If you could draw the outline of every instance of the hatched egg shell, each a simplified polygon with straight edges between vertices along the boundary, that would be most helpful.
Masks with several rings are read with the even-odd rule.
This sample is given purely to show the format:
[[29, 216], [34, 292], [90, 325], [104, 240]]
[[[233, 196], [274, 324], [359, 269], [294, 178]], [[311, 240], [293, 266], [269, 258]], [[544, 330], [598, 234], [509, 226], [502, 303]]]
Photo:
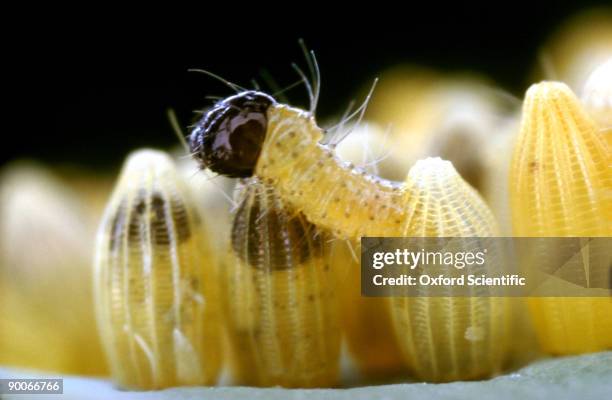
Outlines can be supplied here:
[[[472, 297], [427, 297], [427, 287], [423, 287], [424, 292], [418, 297], [390, 297], [389, 301], [397, 338], [407, 363], [418, 378], [434, 382], [483, 378], [498, 373], [507, 360], [512, 326], [511, 304], [508, 298], [498, 297], [478, 297], [475, 288]], [[406, 182], [408, 189], [407, 208], [412, 211], [404, 228], [403, 237], [478, 237], [495, 236], [498, 231], [493, 215], [476, 191], [461, 178], [450, 162], [435, 158], [429, 158], [417, 162], [410, 171]]]

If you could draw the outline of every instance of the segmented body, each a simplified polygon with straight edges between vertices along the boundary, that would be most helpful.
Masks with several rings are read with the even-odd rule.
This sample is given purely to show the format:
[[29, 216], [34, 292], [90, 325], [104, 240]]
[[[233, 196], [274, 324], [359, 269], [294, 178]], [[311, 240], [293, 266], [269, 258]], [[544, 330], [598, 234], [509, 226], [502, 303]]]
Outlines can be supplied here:
[[280, 196], [298, 210], [302, 211], [313, 224], [334, 232], [337, 236], [345, 238], [358, 238], [362, 236], [391, 236], [405, 228], [405, 218], [407, 211], [404, 206], [406, 190], [400, 184], [377, 178], [342, 161], [334, 155], [333, 150], [318, 142], [323, 138], [323, 133], [309, 113], [283, 105], [273, 105], [268, 110], [268, 125], [266, 137], [256, 168], [256, 174], [278, 190]]
[[233, 372], [238, 383], [258, 386], [313, 387], [329, 387], [337, 384], [340, 341], [340, 327], [333, 275], [328, 262], [326, 247], [327, 236], [307, 220], [302, 214], [291, 209], [277, 194], [273, 187], [263, 184], [256, 178], [250, 178], [243, 186], [233, 224], [229, 258], [225, 264], [223, 274], [223, 297], [227, 329], [232, 350]]
[[215, 383], [221, 361], [220, 346], [218, 300], [215, 263], [203, 232], [202, 222], [172, 161], [162, 152], [143, 150], [132, 154], [127, 160], [101, 223], [97, 239], [94, 290], [99, 328], [114, 380], [119, 386], [137, 389], [154, 389], [183, 385], [209, 385]]
[[[356, 239], [362, 236], [487, 236], [497, 233], [492, 215], [476, 191], [461, 179], [449, 162], [431, 158], [417, 163], [403, 184], [386, 181], [350, 167], [335, 157], [332, 150], [319, 143], [323, 135], [309, 114], [281, 105], [269, 108], [267, 136], [255, 172], [278, 190], [280, 196], [314, 223], [334, 232], [337, 236]], [[509, 337], [509, 308], [506, 299], [484, 298], [437, 298], [420, 297], [407, 299], [393, 298], [388, 300], [395, 327], [395, 333], [407, 364], [413, 367], [416, 374], [423, 379], [434, 381], [476, 378], [492, 374], [500, 370], [506, 354]]]

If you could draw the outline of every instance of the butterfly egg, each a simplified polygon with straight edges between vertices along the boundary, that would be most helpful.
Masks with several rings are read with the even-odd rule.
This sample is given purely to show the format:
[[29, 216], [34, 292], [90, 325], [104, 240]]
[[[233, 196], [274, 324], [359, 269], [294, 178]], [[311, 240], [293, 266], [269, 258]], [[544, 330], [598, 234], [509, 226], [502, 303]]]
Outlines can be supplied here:
[[[556, 82], [543, 82], [531, 86], [526, 94], [519, 137], [514, 149], [510, 173], [511, 190], [510, 197], [513, 216], [513, 228], [515, 236], [552, 237], [575, 236], [612, 236], [612, 184], [611, 153], [603, 137], [574, 94], [565, 84]], [[562, 298], [533, 298], [530, 302], [531, 312], [541, 345], [545, 351], [556, 354], [565, 354], [608, 349], [612, 346], [612, 302], [606, 297], [594, 298], [588, 297]], [[556, 250], [550, 249], [549, 254], [554, 255]]]
[[[479, 289], [473, 288], [470, 297], [427, 297], [428, 287], [423, 286], [419, 297], [393, 297], [389, 298], [396, 334], [406, 361], [419, 378], [428, 381], [446, 381], [482, 378], [500, 372], [507, 357], [511, 334], [511, 304], [508, 298], [496, 297], [479, 297]], [[480, 237], [495, 236], [497, 232], [496, 224], [491, 212], [475, 190], [460, 177], [450, 162], [434, 157], [416, 163], [410, 171], [406, 181], [410, 195], [408, 209], [412, 210], [403, 236], [418, 237]], [[456, 288], [451, 287], [447, 288], [451, 295]], [[464, 240], [460, 246], [468, 246], [468, 242]], [[478, 243], [470, 243], [468, 247], [478, 246]]]
[[91, 254], [96, 228], [89, 224], [83, 193], [76, 191], [47, 166], [24, 162], [15, 162], [4, 167], [0, 174], [0, 365], [18, 366], [24, 368], [83, 375], [103, 375], [107, 373], [102, 347], [98, 340], [93, 309]]
[[202, 223], [183, 181], [171, 159], [163, 151], [141, 150], [130, 155], [125, 163], [100, 225], [96, 246], [94, 289], [99, 332], [103, 342], [114, 381], [120, 387], [146, 390], [183, 385], [209, 385], [215, 383], [220, 366], [219, 299], [215, 269], [207, 239], [203, 234]]
[[612, 58], [610, 58], [591, 73], [584, 86], [581, 99], [586, 109], [597, 124], [608, 145], [609, 151], [612, 147]]
[[337, 384], [340, 338], [340, 330], [333, 277], [326, 254], [326, 235], [305, 219], [303, 215], [287, 206], [274, 189], [255, 178], [250, 178], [242, 186], [231, 234], [231, 249], [223, 270], [224, 304], [228, 334], [232, 350], [232, 365], [236, 383], [259, 386], [310, 387], [328, 387]]
[[[461, 179], [450, 163], [435, 157], [416, 163], [404, 184], [369, 175], [339, 159], [333, 152], [333, 148], [320, 143], [323, 133], [310, 113], [277, 103], [261, 92], [244, 92], [221, 101], [197, 126], [190, 137], [190, 148], [203, 166], [223, 174], [258, 178], [273, 190], [276, 196], [321, 229], [333, 232], [337, 237], [357, 240], [363, 236], [491, 236], [497, 232], [492, 215], [476, 191]], [[469, 379], [492, 374], [500, 369], [507, 349], [509, 312], [506, 299], [468, 298], [430, 299], [437, 313], [429, 314], [429, 298], [420, 298], [414, 301], [392, 306], [395, 329], [407, 361], [413, 366], [418, 364], [420, 377], [431, 380]], [[425, 342], [420, 342], [405, 333], [406, 325], [415, 325], [415, 329], [429, 328], [440, 331], [448, 330], [449, 323], [453, 323], [450, 336], [427, 336]], [[430, 320], [409, 320], [413, 303], [416, 311]], [[440, 346], [437, 353], [431, 353], [432, 346]], [[428, 352], [428, 357], [422, 357], [421, 352]], [[232, 146], [220, 145], [229, 142]]]

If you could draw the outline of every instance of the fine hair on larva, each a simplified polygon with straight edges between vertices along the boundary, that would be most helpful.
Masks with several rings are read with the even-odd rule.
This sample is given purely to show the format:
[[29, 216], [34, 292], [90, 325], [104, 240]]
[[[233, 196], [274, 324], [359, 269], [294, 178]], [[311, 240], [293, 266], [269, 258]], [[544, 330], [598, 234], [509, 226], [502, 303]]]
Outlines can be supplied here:
[[202, 221], [183, 181], [172, 160], [163, 152], [152, 150], [138, 150], [128, 157], [102, 219], [97, 237], [94, 273], [94, 296], [99, 330], [115, 385], [125, 388], [147, 390], [183, 385], [210, 385], [215, 383], [221, 365], [218, 285], [216, 279], [216, 262], [202, 227]]
[[[339, 159], [334, 152], [334, 142], [326, 143], [325, 132], [317, 124], [312, 112], [277, 103], [271, 96], [259, 91], [244, 91], [220, 101], [197, 123], [190, 136], [190, 149], [201, 166], [230, 177], [255, 178], [268, 187], [289, 207], [319, 229], [331, 233], [337, 238], [356, 240], [364, 236], [495, 236], [498, 231], [492, 214], [476, 191], [460, 177], [450, 162], [435, 158], [418, 161], [411, 169], [404, 183], [380, 178]], [[432, 381], [481, 378], [498, 372], [506, 359], [509, 336], [509, 308], [505, 299], [478, 297], [464, 299], [420, 297], [406, 300], [392, 299], [388, 301], [404, 360], [420, 378]], [[407, 327], [419, 332], [446, 330], [449, 322], [471, 320], [471, 325], [452, 324], [453, 328], [446, 337], [407, 335]], [[432, 316], [432, 309], [437, 309], [435, 318], [412, 320], [411, 315]], [[429, 362], [421, 356], [429, 353]], [[356, 113], [362, 113], [364, 105]]]

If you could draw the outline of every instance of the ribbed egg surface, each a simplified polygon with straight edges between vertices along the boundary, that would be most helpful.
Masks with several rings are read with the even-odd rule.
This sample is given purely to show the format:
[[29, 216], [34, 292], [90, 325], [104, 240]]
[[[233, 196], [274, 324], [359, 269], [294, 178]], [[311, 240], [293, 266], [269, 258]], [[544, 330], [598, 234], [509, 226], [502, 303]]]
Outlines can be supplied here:
[[[423, 285], [418, 296], [389, 298], [396, 334], [406, 361], [418, 378], [429, 381], [449, 381], [481, 378], [493, 375], [501, 370], [508, 355], [512, 323], [510, 298], [486, 297], [483, 292], [484, 288], [473, 288], [469, 297], [458, 297], [452, 285], [448, 289], [449, 297], [429, 297], [429, 287]], [[407, 206], [409, 212], [403, 235], [409, 237], [475, 237], [474, 243], [463, 242], [468, 250], [477, 245], [478, 237], [496, 236], [497, 227], [491, 212], [474, 189], [461, 178], [450, 162], [435, 157], [417, 162], [411, 169], [406, 181], [408, 189]]]
[[[520, 134], [514, 150], [510, 173], [513, 228], [515, 236], [546, 237], [568, 237], [612, 236], [612, 160], [610, 150], [603, 135], [567, 85], [557, 82], [542, 82], [531, 87], [526, 93]], [[569, 354], [610, 349], [612, 345], [612, 302], [609, 297], [530, 298], [532, 317], [542, 346], [545, 351], [556, 354]], [[592, 275], [609, 273], [601, 263], [601, 271], [591, 271]], [[554, 249], [545, 249], [547, 256], [554, 257]]]
[[326, 236], [302, 216], [283, 203], [272, 187], [253, 177], [245, 182], [239, 195], [239, 205], [234, 217], [229, 258], [223, 269], [222, 277], [226, 323], [232, 351], [232, 364], [235, 381], [241, 384], [262, 386], [309, 387], [328, 387], [337, 384], [340, 332], [333, 276], [327, 258]]
[[203, 233], [202, 222], [171, 159], [161, 151], [141, 150], [130, 155], [124, 166], [100, 226], [96, 247], [94, 291], [99, 328], [115, 383], [122, 387], [137, 389], [154, 389], [183, 385], [208, 385], [215, 384], [221, 362], [216, 264]]

